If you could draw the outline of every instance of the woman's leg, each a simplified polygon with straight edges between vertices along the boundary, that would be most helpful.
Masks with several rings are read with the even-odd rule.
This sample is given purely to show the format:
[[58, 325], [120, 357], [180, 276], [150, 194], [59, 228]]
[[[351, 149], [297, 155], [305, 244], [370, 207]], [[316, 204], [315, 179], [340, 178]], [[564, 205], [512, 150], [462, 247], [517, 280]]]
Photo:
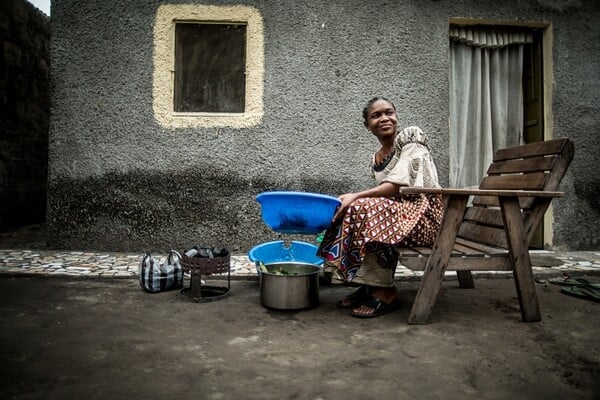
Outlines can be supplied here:
[[363, 262], [355, 277], [354, 281], [370, 287], [370, 295], [366, 298], [352, 310], [351, 315], [358, 317], [371, 317], [384, 314], [398, 307], [399, 303], [397, 290], [394, 284], [394, 275], [398, 260], [397, 254], [390, 245], [379, 243], [368, 243], [367, 250]]
[[362, 304], [370, 298], [371, 294], [373, 288], [365, 285], [361, 285], [355, 291], [339, 300], [336, 305], [340, 308], [349, 309], [354, 308]]
[[[402, 230], [396, 228], [400, 210], [398, 201], [386, 198], [364, 198], [358, 200], [351, 205], [342, 220], [327, 230], [319, 247], [317, 254], [326, 260], [324, 270], [331, 275], [331, 283], [347, 283], [356, 284], [367, 287], [393, 287], [393, 279], [398, 259], [396, 252], [392, 249], [392, 244], [396, 243], [404, 238]], [[337, 304], [344, 308], [355, 308], [360, 304], [364, 304], [371, 301], [371, 290], [367, 296], [364, 290], [360, 290], [341, 300]]]

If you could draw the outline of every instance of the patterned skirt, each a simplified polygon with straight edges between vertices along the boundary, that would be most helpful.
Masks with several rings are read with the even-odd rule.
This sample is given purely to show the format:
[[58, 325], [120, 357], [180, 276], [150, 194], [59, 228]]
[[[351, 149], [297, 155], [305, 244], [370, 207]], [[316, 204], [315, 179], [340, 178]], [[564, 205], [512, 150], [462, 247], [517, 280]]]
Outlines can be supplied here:
[[326, 231], [317, 254], [326, 260], [325, 270], [332, 273], [332, 283], [356, 283], [374, 286], [388, 287], [393, 285], [393, 277], [398, 261], [398, 254], [393, 250], [394, 246], [432, 246], [439, 229], [443, 213], [443, 204], [441, 195], [406, 195], [393, 198], [361, 198], [352, 203], [348, 208], [341, 222], [332, 226]]

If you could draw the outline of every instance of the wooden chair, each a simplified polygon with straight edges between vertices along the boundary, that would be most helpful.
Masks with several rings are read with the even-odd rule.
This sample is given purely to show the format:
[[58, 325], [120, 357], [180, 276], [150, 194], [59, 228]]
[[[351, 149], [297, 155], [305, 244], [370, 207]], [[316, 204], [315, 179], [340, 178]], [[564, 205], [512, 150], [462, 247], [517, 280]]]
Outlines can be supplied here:
[[[553, 198], [563, 196], [562, 192], [556, 191], [573, 157], [575, 145], [568, 138], [544, 141], [498, 150], [487, 172], [478, 189], [444, 189], [403, 188], [402, 193], [410, 194], [425, 193], [438, 193], [443, 195], [445, 207], [443, 220], [435, 243], [431, 248], [397, 248], [401, 264], [411, 269], [425, 271], [408, 320], [409, 324], [426, 324], [429, 319], [441, 287], [445, 271], [456, 270], [461, 288], [473, 288], [472, 271], [513, 271], [523, 322], [541, 321], [541, 318], [528, 249], [531, 240]], [[468, 199], [473, 196], [472, 205], [468, 205]]]

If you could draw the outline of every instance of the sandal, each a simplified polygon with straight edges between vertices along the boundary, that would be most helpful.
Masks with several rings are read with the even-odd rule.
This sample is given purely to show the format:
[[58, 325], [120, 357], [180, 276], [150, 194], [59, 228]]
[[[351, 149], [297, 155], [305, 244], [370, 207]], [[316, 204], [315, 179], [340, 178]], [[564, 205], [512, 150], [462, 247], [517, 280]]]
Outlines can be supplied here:
[[362, 284], [358, 289], [349, 295], [341, 299], [337, 303], [337, 308], [348, 309], [355, 308], [361, 305], [370, 298], [370, 294], [369, 287]]
[[594, 301], [596, 302], [600, 302], [600, 288], [593, 286], [583, 284], [575, 286], [570, 286], [561, 288], [561, 292], [573, 296]]
[[559, 278], [555, 278], [548, 280], [552, 283], [561, 286], [561, 292], [569, 295], [598, 302], [600, 302], [600, 283], [583, 278], [576, 278], [572, 279], [568, 274], [564, 274]]
[[553, 284], [570, 287], [575, 286], [587, 286], [591, 287], [595, 289], [600, 289], [600, 283], [596, 282], [583, 278], [570, 278], [567, 274], [567, 277], [563, 276], [559, 278], [550, 278], [548, 281]]
[[351, 316], [359, 318], [371, 318], [383, 315], [395, 310], [399, 308], [401, 303], [400, 299], [396, 298], [392, 302], [388, 304], [381, 300], [372, 297], [371, 299], [362, 305], [372, 308], [374, 310], [370, 313], [365, 314], [363, 313], [358, 313], [353, 310], [350, 314]]

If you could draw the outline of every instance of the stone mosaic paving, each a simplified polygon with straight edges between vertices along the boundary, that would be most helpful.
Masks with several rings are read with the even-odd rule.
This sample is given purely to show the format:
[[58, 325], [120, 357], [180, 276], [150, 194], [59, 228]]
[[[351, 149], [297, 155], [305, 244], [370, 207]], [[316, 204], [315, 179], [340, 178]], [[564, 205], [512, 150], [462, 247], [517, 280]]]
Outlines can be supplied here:
[[[120, 253], [102, 253], [78, 251], [56, 251], [40, 250], [0, 249], [0, 274], [45, 274], [55, 276], [63, 276], [109, 278], [133, 278], [137, 276], [142, 254]], [[532, 251], [531, 255], [534, 266], [534, 275], [541, 277], [548, 275], [559, 275], [565, 272], [581, 274], [600, 273], [600, 251], [560, 253], [545, 251]], [[231, 279], [258, 279], [255, 265], [244, 255], [231, 255]], [[398, 266], [395, 277], [399, 280], [408, 280], [419, 277], [422, 273], [409, 270], [402, 266]], [[502, 275], [511, 276], [511, 272], [473, 272], [478, 275]], [[163, 262], [166, 254], [159, 254], [154, 257]], [[455, 277], [455, 272], [447, 272], [448, 279]]]

